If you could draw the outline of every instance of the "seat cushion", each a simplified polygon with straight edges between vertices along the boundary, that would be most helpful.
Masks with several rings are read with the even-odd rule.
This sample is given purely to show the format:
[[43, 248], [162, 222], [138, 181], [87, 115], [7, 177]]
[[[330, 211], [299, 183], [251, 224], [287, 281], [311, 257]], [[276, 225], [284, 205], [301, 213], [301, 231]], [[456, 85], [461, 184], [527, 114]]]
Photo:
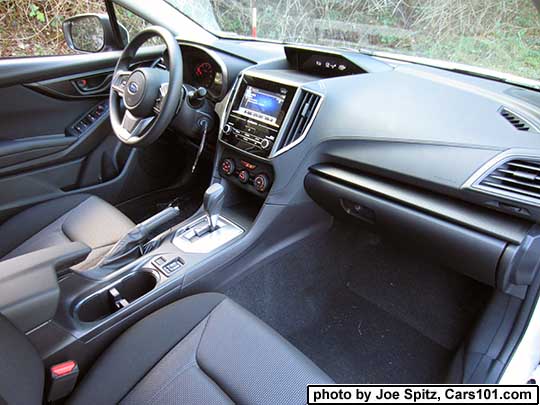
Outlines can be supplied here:
[[74, 404], [110, 404], [114, 403], [131, 404], [210, 404], [228, 404], [235, 403], [258, 404], [298, 404], [306, 402], [306, 385], [311, 383], [326, 384], [332, 383], [331, 379], [306, 357], [272, 329], [246, 310], [221, 294], [207, 293], [186, 298], [169, 305], [147, 317], [132, 327], [113, 343], [97, 362], [80, 384], [70, 400]]
[[4, 260], [38, 250], [65, 243], [76, 241], [85, 243], [93, 250], [83, 265], [88, 265], [100, 259], [110, 248], [116, 242], [134, 226], [133, 222], [113, 206], [98, 197], [86, 194], [79, 194], [60, 198], [36, 205], [16, 215], [1, 225], [0, 230], [1, 239], [0, 246], [0, 259]]

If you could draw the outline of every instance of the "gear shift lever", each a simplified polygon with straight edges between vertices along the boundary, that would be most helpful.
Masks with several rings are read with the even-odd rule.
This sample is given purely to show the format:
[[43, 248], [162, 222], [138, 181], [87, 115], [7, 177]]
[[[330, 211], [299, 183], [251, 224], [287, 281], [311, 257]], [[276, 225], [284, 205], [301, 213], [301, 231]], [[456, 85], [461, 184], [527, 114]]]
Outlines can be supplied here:
[[207, 189], [204, 195], [203, 204], [209, 226], [210, 226], [210, 232], [211, 232], [217, 229], [218, 222], [221, 211], [223, 206], [224, 200], [224, 187], [218, 183], [214, 183]]

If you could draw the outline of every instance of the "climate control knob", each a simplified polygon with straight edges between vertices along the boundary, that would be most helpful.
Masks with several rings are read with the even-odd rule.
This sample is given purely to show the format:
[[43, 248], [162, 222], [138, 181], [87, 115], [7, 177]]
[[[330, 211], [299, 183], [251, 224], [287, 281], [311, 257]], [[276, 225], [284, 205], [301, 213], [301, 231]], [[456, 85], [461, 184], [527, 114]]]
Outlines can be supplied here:
[[241, 170], [238, 175], [238, 180], [239, 178], [240, 182], [245, 184], [248, 183], [249, 179], [249, 174], [247, 170]]
[[235, 169], [236, 169], [234, 160], [230, 159], [224, 159], [221, 163], [221, 168], [222, 172], [228, 176], [232, 175], [235, 171]]
[[260, 174], [255, 177], [254, 181], [254, 185], [255, 189], [259, 192], [264, 192], [268, 189], [269, 183], [270, 182], [268, 177], [264, 174]]

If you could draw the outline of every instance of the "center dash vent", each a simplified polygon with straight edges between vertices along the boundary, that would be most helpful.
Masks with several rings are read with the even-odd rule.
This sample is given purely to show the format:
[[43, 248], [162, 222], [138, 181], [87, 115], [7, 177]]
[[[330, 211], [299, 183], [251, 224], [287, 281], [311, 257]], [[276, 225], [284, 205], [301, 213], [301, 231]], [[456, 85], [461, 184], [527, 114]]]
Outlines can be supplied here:
[[277, 148], [278, 153], [286, 148], [288, 149], [300, 142], [305, 136], [314, 119], [320, 103], [321, 101], [321, 96], [306, 90], [302, 89], [295, 109], [282, 135]]
[[504, 162], [491, 171], [478, 183], [476, 187], [489, 191], [496, 192], [503, 194], [508, 198], [522, 200], [534, 199], [536, 204], [540, 202], [540, 160], [520, 159], [515, 159]]
[[506, 108], [502, 108], [499, 113], [512, 125], [517, 129], [521, 131], [534, 131], [536, 128], [530, 123], [515, 113], [511, 111]]

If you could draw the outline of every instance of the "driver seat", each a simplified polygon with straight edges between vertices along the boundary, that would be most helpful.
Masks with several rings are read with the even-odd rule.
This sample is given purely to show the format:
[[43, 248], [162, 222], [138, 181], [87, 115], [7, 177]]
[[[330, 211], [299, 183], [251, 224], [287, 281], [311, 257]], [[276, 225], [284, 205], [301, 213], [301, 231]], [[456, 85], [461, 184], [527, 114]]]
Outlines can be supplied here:
[[92, 249], [88, 257], [74, 268], [84, 268], [97, 263], [124, 234], [131, 230], [135, 225], [131, 220], [114, 207], [100, 198], [89, 194], [76, 194], [54, 199], [34, 206], [19, 213], [0, 225], [0, 261], [6, 260], [35, 251], [71, 242], [82, 242]]

